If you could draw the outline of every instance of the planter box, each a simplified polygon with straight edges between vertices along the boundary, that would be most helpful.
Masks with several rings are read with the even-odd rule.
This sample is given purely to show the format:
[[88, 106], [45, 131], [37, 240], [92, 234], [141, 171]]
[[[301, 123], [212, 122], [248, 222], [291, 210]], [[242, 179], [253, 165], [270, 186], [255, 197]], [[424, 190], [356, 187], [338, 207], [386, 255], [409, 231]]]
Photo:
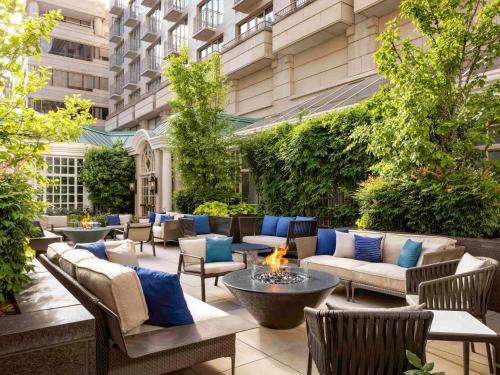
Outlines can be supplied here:
[[0, 318], [0, 373], [21, 375], [26, 374], [95, 374], [95, 321], [93, 317], [40, 263], [36, 262], [36, 269], [31, 275], [32, 281], [24, 291], [14, 297], [21, 313], [15, 315], [11, 315]]

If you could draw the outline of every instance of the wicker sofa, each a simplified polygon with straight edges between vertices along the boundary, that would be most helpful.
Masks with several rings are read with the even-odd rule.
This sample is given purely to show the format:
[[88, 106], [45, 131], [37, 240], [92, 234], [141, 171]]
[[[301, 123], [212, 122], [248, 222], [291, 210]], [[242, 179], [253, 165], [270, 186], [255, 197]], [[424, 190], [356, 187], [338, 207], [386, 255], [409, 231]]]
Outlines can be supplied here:
[[[456, 246], [456, 240], [444, 237], [434, 236], [392, 233], [358, 230], [350, 230], [349, 232], [361, 235], [384, 237], [381, 244], [382, 258], [382, 263], [372, 263], [355, 259], [338, 257], [327, 255], [315, 255], [317, 236], [297, 238], [296, 243], [300, 266], [332, 273], [338, 276], [341, 282], [346, 288], [347, 298], [354, 300], [354, 293], [357, 288], [370, 290], [405, 298], [408, 290], [414, 291], [414, 279], [425, 265], [458, 259], [463, 255], [465, 248], [460, 246]], [[401, 248], [407, 239], [423, 242], [423, 251], [416, 268], [405, 268], [397, 265]]]
[[209, 221], [210, 233], [206, 234], [197, 234], [195, 228], [195, 223], [193, 219], [186, 217], [179, 218], [181, 237], [209, 237], [213, 236], [226, 237], [230, 236], [232, 232], [233, 218], [229, 217], [209, 216]]
[[287, 236], [285, 237], [262, 235], [262, 229], [263, 217], [239, 217], [239, 229], [242, 242], [249, 243], [266, 245], [271, 248], [288, 246], [287, 256], [292, 257], [298, 257], [296, 246], [296, 238], [309, 237], [316, 235], [317, 225], [317, 221], [313, 220], [301, 221], [297, 220], [291, 221], [288, 225], [288, 229]]
[[[119, 316], [99, 298], [77, 280], [67, 269], [67, 259], [62, 268], [59, 263], [61, 257], [53, 254], [64, 254], [64, 244], [60, 243], [49, 249], [48, 254], [38, 257], [41, 262], [75, 297], [96, 319], [96, 374], [161, 374], [182, 369], [203, 362], [223, 357], [231, 357], [232, 371], [234, 375], [235, 355], [235, 334], [239, 332], [255, 328], [255, 324], [236, 316], [232, 316], [189, 295], [185, 295], [186, 301], [195, 323], [167, 328], [143, 324], [125, 333]], [[110, 241], [112, 247], [123, 243], [123, 241]]]

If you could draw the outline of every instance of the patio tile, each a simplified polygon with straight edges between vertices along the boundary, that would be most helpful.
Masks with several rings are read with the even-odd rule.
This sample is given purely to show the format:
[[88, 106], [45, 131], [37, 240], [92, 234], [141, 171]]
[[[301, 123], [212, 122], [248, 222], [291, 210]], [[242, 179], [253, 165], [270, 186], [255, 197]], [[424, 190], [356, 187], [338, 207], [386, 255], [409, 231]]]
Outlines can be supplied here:
[[[260, 360], [259, 360], [236, 368], [235, 374], [238, 375], [292, 375], [296, 374], [299, 375], [300, 373], [285, 365], [280, 362], [275, 360], [271, 358], [265, 358]], [[231, 370], [226, 370], [223, 374], [231, 374]]]
[[238, 339], [270, 356], [292, 349], [298, 346], [304, 346], [306, 342], [306, 334], [304, 328], [301, 327], [289, 330], [274, 330], [263, 327], [260, 327], [255, 329], [237, 334]]
[[[272, 358], [286, 365], [303, 374], [307, 374], [307, 365], [308, 351], [307, 344], [304, 343], [304, 345], [297, 346], [291, 349], [281, 353], [272, 356]], [[312, 374], [319, 374], [313, 362]]]

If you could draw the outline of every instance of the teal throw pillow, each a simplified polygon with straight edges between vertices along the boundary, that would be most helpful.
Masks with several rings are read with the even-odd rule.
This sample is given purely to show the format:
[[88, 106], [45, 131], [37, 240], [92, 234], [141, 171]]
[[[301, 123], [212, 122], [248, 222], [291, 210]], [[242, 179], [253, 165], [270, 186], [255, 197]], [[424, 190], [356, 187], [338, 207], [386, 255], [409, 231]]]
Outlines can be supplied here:
[[402, 267], [409, 268], [416, 266], [422, 251], [422, 242], [415, 241], [408, 239], [403, 246], [401, 250], [400, 255], [398, 259], [398, 265]]
[[224, 262], [233, 261], [232, 254], [232, 247], [233, 237], [223, 238], [212, 238], [208, 237], [206, 240], [206, 263], [217, 262]]

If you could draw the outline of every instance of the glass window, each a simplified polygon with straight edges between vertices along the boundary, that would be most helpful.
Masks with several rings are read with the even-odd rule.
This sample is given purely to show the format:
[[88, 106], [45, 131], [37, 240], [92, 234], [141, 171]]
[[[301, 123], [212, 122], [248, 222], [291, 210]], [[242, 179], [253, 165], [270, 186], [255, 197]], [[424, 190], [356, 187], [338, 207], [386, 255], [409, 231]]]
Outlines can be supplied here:
[[131, 82], [138, 82], [140, 79], [140, 59], [138, 59], [129, 65], [129, 70], [130, 78]]
[[94, 87], [95, 89], [95, 78], [97, 78], [97, 77], [86, 75], [84, 77], [84, 81], [83, 88], [88, 91], [91, 91]]
[[83, 74], [77, 73], [69, 72], [68, 79], [68, 87], [70, 88], [81, 89], [84, 87], [83, 84]]
[[68, 41], [57, 38], [52, 38], [50, 46], [48, 51], [49, 53], [63, 56], [72, 58], [85, 60], [89, 61], [92, 60], [93, 54], [93, 47], [91, 46], [80, 43]]
[[136, 90], [130, 94], [129, 95], [129, 102], [136, 102], [140, 97], [140, 89]]
[[183, 48], [187, 46], [188, 42], [188, 34], [187, 17], [182, 22], [175, 27], [169, 31], [169, 37], [171, 42], [171, 46], [170, 46], [173, 51], [179, 51]]
[[200, 49], [199, 54], [200, 59], [203, 59], [207, 57], [211, 54], [215, 52], [220, 52], [220, 48], [223, 43], [223, 38], [221, 38], [217, 40]]
[[257, 29], [257, 26], [261, 24], [264, 21], [271, 23], [273, 19], [273, 10], [271, 6], [260, 13], [238, 25], [237, 31], [239, 36], [251, 30]]
[[52, 85], [54, 86], [63, 87], [67, 87], [68, 74], [64, 71], [52, 69]]
[[161, 77], [158, 77], [152, 80], [147, 83], [147, 92], [155, 91], [158, 89], [159, 89], [161, 82]]

